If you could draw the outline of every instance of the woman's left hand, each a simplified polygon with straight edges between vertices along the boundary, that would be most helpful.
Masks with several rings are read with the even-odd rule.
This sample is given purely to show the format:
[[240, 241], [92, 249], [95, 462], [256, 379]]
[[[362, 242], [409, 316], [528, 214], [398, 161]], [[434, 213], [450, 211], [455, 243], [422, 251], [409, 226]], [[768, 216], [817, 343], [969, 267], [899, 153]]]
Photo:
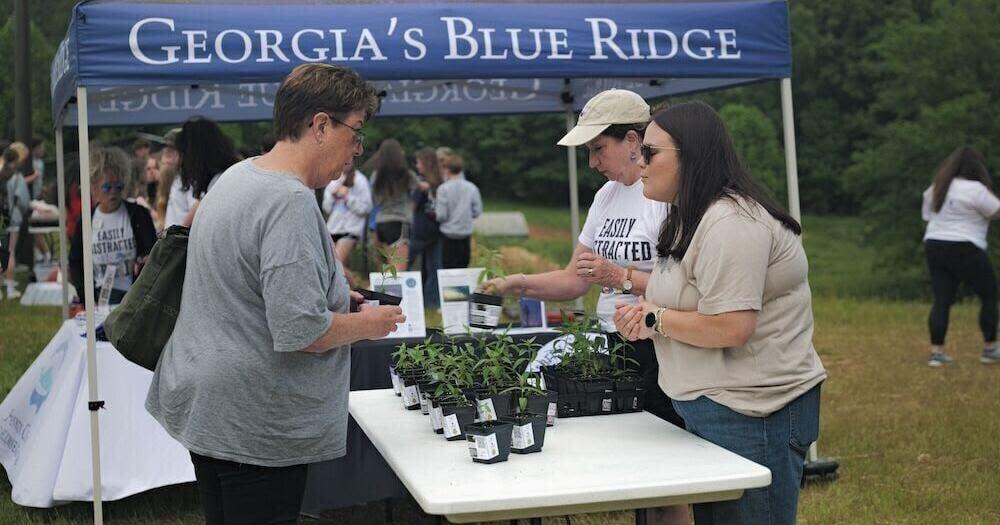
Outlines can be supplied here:
[[641, 339], [650, 339], [655, 333], [653, 328], [646, 326], [645, 321], [646, 315], [650, 313], [654, 313], [661, 308], [642, 299], [639, 304], [620, 304], [616, 306], [616, 311], [614, 317], [616, 327], [621, 334], [626, 340], [633, 341]]
[[591, 284], [597, 284], [609, 288], [619, 288], [624, 280], [626, 270], [623, 268], [599, 255], [589, 252], [585, 252], [578, 255], [576, 271], [577, 275], [585, 281]]

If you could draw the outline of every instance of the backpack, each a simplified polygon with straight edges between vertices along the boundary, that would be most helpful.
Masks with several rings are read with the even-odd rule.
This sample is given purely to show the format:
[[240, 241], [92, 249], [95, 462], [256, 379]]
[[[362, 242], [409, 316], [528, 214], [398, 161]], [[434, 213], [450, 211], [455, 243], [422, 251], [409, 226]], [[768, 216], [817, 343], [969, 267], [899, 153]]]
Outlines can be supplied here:
[[179, 313], [186, 270], [186, 262], [189, 234], [189, 228], [171, 225], [154, 245], [141, 272], [118, 306], [104, 321], [104, 331], [109, 341], [127, 360], [154, 372], [163, 349], [172, 334]]

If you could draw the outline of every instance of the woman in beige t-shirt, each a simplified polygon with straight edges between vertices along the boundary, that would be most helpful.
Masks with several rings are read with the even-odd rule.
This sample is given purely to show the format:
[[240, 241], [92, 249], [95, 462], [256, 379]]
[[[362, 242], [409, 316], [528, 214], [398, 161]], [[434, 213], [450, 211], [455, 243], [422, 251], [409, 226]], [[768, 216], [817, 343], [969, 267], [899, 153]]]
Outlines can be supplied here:
[[741, 166], [726, 128], [717, 113], [703, 102], [683, 103], [657, 112], [645, 133], [642, 149], [645, 197], [675, 205], [660, 232], [657, 248], [659, 258], [646, 287], [646, 299], [637, 305], [620, 305], [615, 314], [616, 328], [629, 340], [653, 338], [660, 367], [660, 383], [693, 433], [771, 469], [771, 486], [747, 491], [739, 500], [695, 505], [695, 523], [753, 523], [794, 524], [805, 452], [818, 435], [819, 384], [827, 377], [812, 344], [813, 321], [807, 276], [808, 266], [799, 235], [802, 229]]

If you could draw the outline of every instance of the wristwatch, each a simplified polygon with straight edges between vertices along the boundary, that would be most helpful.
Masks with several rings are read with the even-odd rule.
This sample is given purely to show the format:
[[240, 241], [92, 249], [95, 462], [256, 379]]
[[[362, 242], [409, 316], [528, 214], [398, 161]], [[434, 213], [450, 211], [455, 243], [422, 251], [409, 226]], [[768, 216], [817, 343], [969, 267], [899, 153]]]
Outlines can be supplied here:
[[656, 324], [656, 313], [652, 312], [646, 314], [644, 321], [647, 328], [653, 328]]
[[623, 293], [631, 293], [633, 287], [633, 283], [631, 279], [633, 268], [632, 266], [627, 266], [626, 270], [627, 270], [626, 276], [622, 284], [622, 289]]
[[662, 331], [662, 326], [660, 322], [662, 317], [662, 314], [667, 308], [659, 308], [654, 312], [647, 313], [644, 319], [644, 323], [648, 328], [652, 328], [655, 332], [664, 335]]

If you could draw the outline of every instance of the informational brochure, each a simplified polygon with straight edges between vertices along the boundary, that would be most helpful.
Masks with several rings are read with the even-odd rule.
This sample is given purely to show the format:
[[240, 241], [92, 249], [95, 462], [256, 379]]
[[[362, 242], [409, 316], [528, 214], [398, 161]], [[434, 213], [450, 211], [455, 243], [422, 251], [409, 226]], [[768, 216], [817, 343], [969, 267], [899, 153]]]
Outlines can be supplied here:
[[[438, 278], [439, 294], [442, 316], [442, 323], [445, 334], [454, 334], [465, 333], [469, 328], [469, 302], [471, 294], [475, 292], [483, 268], [463, 268], [459, 269], [438, 269]], [[479, 331], [477, 328], [472, 331]]]
[[423, 297], [421, 272], [417, 271], [398, 272], [396, 277], [375, 272], [369, 273], [369, 281], [373, 290], [403, 298], [400, 305], [406, 318], [406, 322], [397, 324], [397, 328], [394, 332], [390, 332], [384, 339], [409, 338], [407, 337], [422, 338], [427, 337]]

